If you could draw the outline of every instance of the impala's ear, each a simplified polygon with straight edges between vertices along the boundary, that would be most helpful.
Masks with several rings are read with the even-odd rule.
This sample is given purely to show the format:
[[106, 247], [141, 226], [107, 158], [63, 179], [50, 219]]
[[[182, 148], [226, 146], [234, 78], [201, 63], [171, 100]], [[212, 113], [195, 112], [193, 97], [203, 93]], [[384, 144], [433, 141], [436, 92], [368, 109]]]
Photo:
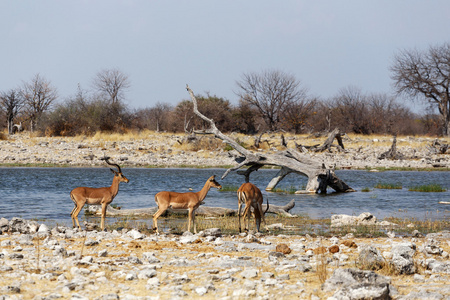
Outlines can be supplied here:
[[116, 175], [118, 173], [114, 170], [112, 169], [110, 169], [112, 173]]

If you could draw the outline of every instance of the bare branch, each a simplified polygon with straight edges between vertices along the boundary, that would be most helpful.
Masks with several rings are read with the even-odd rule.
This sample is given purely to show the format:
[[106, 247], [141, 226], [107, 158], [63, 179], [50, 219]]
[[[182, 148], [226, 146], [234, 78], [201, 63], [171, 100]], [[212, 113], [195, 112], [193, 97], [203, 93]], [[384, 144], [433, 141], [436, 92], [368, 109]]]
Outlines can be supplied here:
[[301, 154], [294, 149], [290, 149], [271, 155], [255, 154], [241, 146], [235, 141], [218, 130], [215, 125], [213, 120], [208, 118], [199, 112], [196, 99], [192, 90], [186, 86], [194, 105], [194, 113], [209, 124], [210, 128], [203, 131], [201, 133], [213, 134], [218, 138], [224, 141], [231, 146], [243, 156], [236, 159], [238, 165], [227, 170], [222, 177], [223, 180], [231, 171], [237, 170], [245, 166], [250, 166], [245, 172], [238, 172], [238, 174], [245, 176], [245, 179], [248, 183], [250, 173], [257, 170], [265, 165], [280, 166], [283, 174], [271, 181], [266, 190], [272, 190], [281, 179], [287, 174], [293, 172], [304, 175], [308, 177], [307, 192], [326, 192], [326, 187], [329, 186], [333, 188], [337, 191], [344, 192], [355, 191], [342, 181], [330, 170], [325, 168], [323, 164], [314, 160], [307, 155]]

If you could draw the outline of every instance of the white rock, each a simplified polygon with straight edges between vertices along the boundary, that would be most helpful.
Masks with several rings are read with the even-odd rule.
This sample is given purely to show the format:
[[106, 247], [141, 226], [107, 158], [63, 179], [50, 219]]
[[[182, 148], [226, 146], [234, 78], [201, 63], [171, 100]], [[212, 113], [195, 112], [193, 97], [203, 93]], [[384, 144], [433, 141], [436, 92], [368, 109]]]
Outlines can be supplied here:
[[136, 240], [138, 239], [142, 239], [146, 236], [145, 235], [141, 233], [137, 230], [135, 229], [130, 230], [127, 234], [127, 235]]

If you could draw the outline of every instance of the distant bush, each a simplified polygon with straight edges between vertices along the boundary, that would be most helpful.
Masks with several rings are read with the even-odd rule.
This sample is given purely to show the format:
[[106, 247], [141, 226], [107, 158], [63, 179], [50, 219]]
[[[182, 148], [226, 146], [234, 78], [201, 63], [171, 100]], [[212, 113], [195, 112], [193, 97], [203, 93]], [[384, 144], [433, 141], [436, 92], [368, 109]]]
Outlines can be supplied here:
[[88, 136], [100, 131], [111, 132], [119, 132], [123, 133], [126, 129], [130, 127], [131, 122], [131, 118], [124, 106], [119, 103], [111, 104], [107, 101], [103, 100], [87, 101], [73, 100], [57, 106], [54, 110], [43, 115], [38, 125], [38, 130], [43, 134], [47, 136], [73, 136], [83, 134]]

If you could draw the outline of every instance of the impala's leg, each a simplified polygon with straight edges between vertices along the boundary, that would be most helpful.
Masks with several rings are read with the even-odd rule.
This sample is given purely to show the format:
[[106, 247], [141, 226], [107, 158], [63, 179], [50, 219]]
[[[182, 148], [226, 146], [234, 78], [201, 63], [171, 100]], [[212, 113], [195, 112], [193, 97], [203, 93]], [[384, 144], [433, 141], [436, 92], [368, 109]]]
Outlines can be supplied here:
[[73, 194], [71, 192], [70, 196], [75, 206], [71, 213], [72, 223], [73, 221], [73, 226], [75, 229], [75, 220], [79, 229], [81, 230], [81, 227], [78, 220], [78, 215], [80, 212], [86, 201], [84, 200], [86, 199], [78, 200], [77, 202], [77, 200]]
[[255, 224], [257, 231], [258, 232], [260, 232], [261, 216], [261, 215], [258, 204], [254, 208]]
[[[246, 231], [250, 230], [249, 229], [249, 221], [251, 213], [250, 209], [250, 205], [251, 204], [247, 203], [246, 204], [243, 215], [244, 229]], [[247, 218], [247, 223], [246, 221]]]
[[163, 214], [168, 208], [168, 206], [159, 205], [158, 207], [158, 211], [153, 215], [153, 230], [155, 230], [157, 234], [159, 234], [157, 220], [157, 218]]
[[198, 233], [197, 232], [195, 219], [196, 219], [195, 213], [195, 209], [193, 209], [192, 214], [192, 221], [194, 230], [194, 234]]
[[80, 212], [84, 204], [85, 203], [83, 203], [77, 204], [77, 206], [74, 212], [73, 213], [72, 219], [73, 218], [74, 218], [79, 229], [81, 230], [81, 227], [78, 220], [78, 215]]
[[158, 207], [158, 208], [157, 212], [153, 215], [153, 227], [152, 229], [156, 231], [157, 234], [159, 234], [157, 220], [158, 217], [160, 216], [168, 209], [169, 205], [165, 205], [159, 202], [158, 199], [158, 194], [155, 195], [155, 201]]
[[75, 202], [75, 206], [72, 211], [70, 215], [71, 215], [71, 217], [73, 224], [73, 228], [75, 228], [75, 224], [74, 213], [77, 208], [77, 206]]
[[193, 219], [193, 209], [191, 208], [189, 208], [188, 213], [188, 230], [190, 233], [191, 222]]
[[158, 235], [159, 233], [158, 229], [157, 218], [162, 214], [163, 214], [166, 209], [167, 208], [158, 208], [158, 210], [153, 216], [153, 230], [155, 230]]
[[[241, 215], [242, 203], [241, 194], [238, 194], [238, 212], [239, 228], [239, 232], [241, 232]], [[244, 219], [244, 223], [245, 225], [245, 221]]]
[[102, 202], [102, 206], [101, 223], [101, 230], [103, 231], [105, 228], [105, 220], [106, 214], [107, 204], [103, 203]]
[[265, 219], [264, 212], [262, 208], [262, 203], [258, 203], [257, 206], [258, 204], [258, 208], [263, 224], [264, 222], [265, 227], [267, 225]]

